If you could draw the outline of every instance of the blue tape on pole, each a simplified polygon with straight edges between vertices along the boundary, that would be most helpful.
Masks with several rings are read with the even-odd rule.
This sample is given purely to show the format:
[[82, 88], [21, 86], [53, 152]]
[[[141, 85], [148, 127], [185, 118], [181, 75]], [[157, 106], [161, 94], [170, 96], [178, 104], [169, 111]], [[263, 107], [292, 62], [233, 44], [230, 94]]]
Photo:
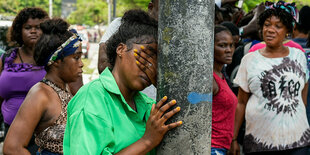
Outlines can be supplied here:
[[189, 94], [187, 98], [188, 100], [191, 104], [195, 104], [203, 102], [212, 102], [212, 95], [213, 97], [212, 93], [205, 94], [201, 94], [196, 92], [193, 92], [189, 93]]

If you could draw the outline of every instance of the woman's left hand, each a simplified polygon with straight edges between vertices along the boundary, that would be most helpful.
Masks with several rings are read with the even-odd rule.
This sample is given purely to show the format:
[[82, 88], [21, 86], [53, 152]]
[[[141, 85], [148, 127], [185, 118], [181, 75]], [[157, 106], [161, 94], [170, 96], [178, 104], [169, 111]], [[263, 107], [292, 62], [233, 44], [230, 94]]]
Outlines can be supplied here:
[[148, 44], [145, 48], [143, 45], [141, 45], [139, 50], [135, 49], [134, 48], [134, 53], [138, 67], [147, 75], [151, 82], [156, 88], [157, 85], [157, 47], [153, 47], [149, 45]]

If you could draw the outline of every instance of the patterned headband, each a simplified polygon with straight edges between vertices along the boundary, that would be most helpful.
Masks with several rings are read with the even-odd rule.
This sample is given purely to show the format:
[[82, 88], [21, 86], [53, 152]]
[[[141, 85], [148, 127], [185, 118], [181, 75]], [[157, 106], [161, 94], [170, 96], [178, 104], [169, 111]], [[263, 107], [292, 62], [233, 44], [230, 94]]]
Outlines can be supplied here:
[[[279, 1], [276, 3], [271, 2], [267, 1], [265, 3], [266, 10], [269, 9], [274, 9], [279, 8], [284, 10], [290, 14], [292, 15], [295, 20], [295, 22], [297, 22], [299, 17], [299, 14], [297, 9], [295, 5], [295, 3], [287, 3], [283, 1]], [[294, 26], [294, 23], [293, 24]]]
[[[47, 66], [49, 66], [55, 62], [55, 61], [67, 56], [70, 55], [74, 54], [79, 46], [82, 40], [81, 39], [79, 35], [76, 34], [78, 33], [73, 33], [73, 36], [72, 36], [59, 47], [58, 47], [56, 51], [48, 57], [45, 64], [47, 64]], [[72, 31], [75, 32], [77, 31]]]

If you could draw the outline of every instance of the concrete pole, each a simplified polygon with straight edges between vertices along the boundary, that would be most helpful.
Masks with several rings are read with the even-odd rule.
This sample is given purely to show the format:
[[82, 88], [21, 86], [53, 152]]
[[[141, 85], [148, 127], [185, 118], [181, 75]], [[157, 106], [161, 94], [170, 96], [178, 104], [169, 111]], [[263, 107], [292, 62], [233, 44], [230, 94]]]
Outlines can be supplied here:
[[166, 95], [171, 99], [177, 99], [177, 105], [181, 107], [181, 112], [176, 115], [170, 122], [182, 120], [183, 125], [171, 131], [167, 134], [157, 150], [157, 154], [162, 155], [175, 155], [179, 154], [190, 155], [208, 155], [211, 151], [211, 133], [212, 111], [212, 91], [213, 69], [213, 53], [214, 45], [213, 41], [214, 27], [214, 0], [161, 0], [159, 12], [159, 37], [158, 76], [157, 100]]
[[53, 16], [53, 1], [51, 0], [49, 0], [49, 15], [51, 19]]

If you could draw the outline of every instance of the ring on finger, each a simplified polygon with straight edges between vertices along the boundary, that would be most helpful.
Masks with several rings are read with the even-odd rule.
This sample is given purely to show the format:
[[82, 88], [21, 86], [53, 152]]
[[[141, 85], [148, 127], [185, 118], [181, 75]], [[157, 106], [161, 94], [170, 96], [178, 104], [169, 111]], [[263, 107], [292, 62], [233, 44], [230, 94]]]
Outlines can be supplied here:
[[151, 67], [152, 65], [152, 63], [150, 63], [149, 62], [148, 67]]

